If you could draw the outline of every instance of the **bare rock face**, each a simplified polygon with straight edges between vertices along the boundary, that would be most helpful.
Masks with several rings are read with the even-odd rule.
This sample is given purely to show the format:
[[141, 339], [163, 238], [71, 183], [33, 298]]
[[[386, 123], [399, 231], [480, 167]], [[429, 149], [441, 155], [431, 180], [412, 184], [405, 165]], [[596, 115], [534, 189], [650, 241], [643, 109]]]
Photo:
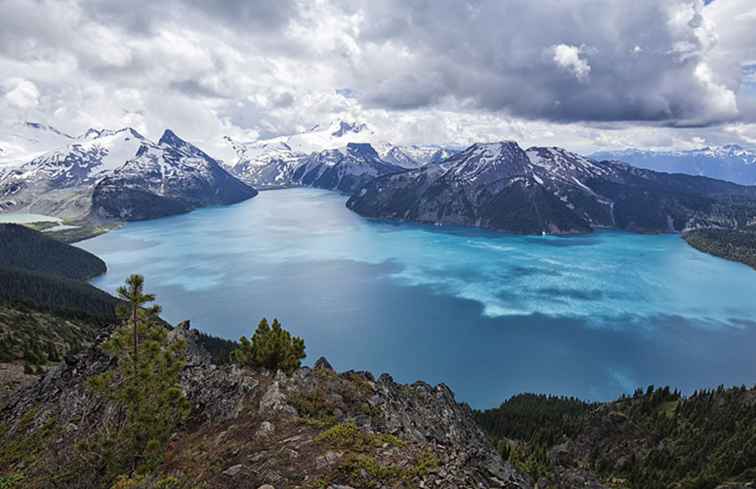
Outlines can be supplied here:
[[[315, 369], [301, 368], [289, 376], [276, 372], [213, 365], [195, 342], [193, 331], [185, 323], [170, 333], [188, 343], [189, 361], [182, 375], [182, 386], [191, 406], [191, 417], [171, 438], [163, 464], [144, 487], [156, 487], [149, 482], [168, 475], [215, 488], [398, 487], [473, 488], [532, 488], [530, 481], [501, 459], [473, 420], [469, 407], [457, 403], [452, 392], [445, 385], [433, 386], [420, 382], [410, 385], [397, 384], [386, 373], [376, 380], [370, 373], [351, 371], [337, 374], [324, 358]], [[49, 372], [42, 380], [18, 393], [2, 411], [7, 430], [0, 435], [0, 449], [26, 439], [38, 442], [31, 461], [28, 454], [9, 460], [11, 471], [21, 471], [32, 487], [100, 487], [106, 482], [89, 471], [86, 481], [77, 473], [70, 485], [59, 485], [59, 468], [70, 466], [88, 435], [123, 418], [123, 413], [114, 405], [95, 395], [87, 385], [87, 379], [111, 367], [111, 358], [95, 347]]]

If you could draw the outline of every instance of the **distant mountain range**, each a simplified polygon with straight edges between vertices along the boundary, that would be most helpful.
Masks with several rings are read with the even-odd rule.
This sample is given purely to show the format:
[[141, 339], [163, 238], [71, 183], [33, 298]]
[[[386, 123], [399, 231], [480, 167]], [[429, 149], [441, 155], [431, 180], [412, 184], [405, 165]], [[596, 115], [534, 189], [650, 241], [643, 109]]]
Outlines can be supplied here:
[[274, 187], [306, 185], [349, 193], [369, 178], [406, 169], [417, 168], [429, 163], [438, 163], [462, 148], [433, 145], [394, 145], [384, 140], [365, 123], [337, 121], [324, 128], [315, 127], [308, 132], [245, 143], [226, 137], [226, 141], [234, 148], [238, 157], [237, 162], [229, 167], [233, 173], [247, 183], [263, 188]]
[[[0, 210], [31, 212], [75, 219], [100, 218], [126, 220], [138, 220], [183, 212], [201, 206], [233, 203], [253, 197], [258, 192], [230, 174], [219, 162], [167, 130], [156, 144], [131, 128], [125, 128], [116, 131], [91, 129], [79, 137], [64, 136], [64, 146], [44, 153], [21, 165], [0, 171]], [[27, 132], [38, 131], [46, 137], [52, 131], [48, 126], [28, 125]]]
[[[756, 223], [756, 187], [749, 188], [709, 178], [635, 168], [617, 160], [660, 154], [637, 151], [597, 154], [606, 160], [584, 157], [556, 147], [535, 147], [524, 150], [513, 142], [475, 144], [466, 149], [431, 145], [392, 145], [363, 123], [337, 121], [325, 127], [287, 136], [245, 143], [226, 137], [239, 160], [226, 166], [168, 129], [156, 143], [131, 128], [116, 130], [89, 130], [76, 138], [43, 124], [29, 123], [14, 126], [16, 141], [26, 141], [24, 151], [37, 156], [19, 166], [0, 170], [0, 210], [32, 212], [77, 220], [111, 221], [138, 220], [185, 212], [201, 206], [232, 204], [255, 196], [259, 188], [310, 186], [351, 194], [346, 206], [360, 214], [370, 217], [481, 227], [520, 233], [583, 233], [598, 227], [615, 228], [643, 232], [670, 232], [703, 228], [738, 228]], [[741, 175], [756, 167], [753, 154], [736, 145], [690, 152], [668, 153], [666, 170], [700, 173], [738, 169]], [[37, 151], [59, 143], [53, 150]], [[13, 139], [1, 134], [0, 141]], [[673, 156], [681, 162], [671, 164]]]
[[635, 168], [620, 162], [598, 162], [558, 148], [533, 147], [525, 151], [513, 141], [474, 145], [440, 163], [377, 178], [359, 189], [347, 202], [348, 207], [362, 216], [440, 224], [472, 226], [526, 234], [545, 233], [559, 234], [588, 232], [597, 227], [616, 228], [641, 232], [672, 232], [695, 228], [710, 227], [736, 228], [756, 221], [756, 187], [747, 187], [708, 178], [664, 173]]
[[281, 186], [310, 186], [349, 193], [378, 176], [405, 170], [405, 168], [382, 160], [374, 148], [368, 143], [347, 143], [345, 148], [328, 149], [306, 155], [292, 151], [285, 143], [276, 143], [257, 156], [256, 160], [243, 159], [232, 168], [232, 173], [250, 184], [262, 187]]
[[672, 173], [682, 173], [709, 177], [733, 182], [745, 185], [756, 185], [756, 151], [748, 149], [738, 145], [726, 145], [685, 151], [652, 151], [633, 149], [618, 151], [606, 151], [594, 153], [592, 157], [599, 160], [613, 160], [622, 161], [641, 168]]

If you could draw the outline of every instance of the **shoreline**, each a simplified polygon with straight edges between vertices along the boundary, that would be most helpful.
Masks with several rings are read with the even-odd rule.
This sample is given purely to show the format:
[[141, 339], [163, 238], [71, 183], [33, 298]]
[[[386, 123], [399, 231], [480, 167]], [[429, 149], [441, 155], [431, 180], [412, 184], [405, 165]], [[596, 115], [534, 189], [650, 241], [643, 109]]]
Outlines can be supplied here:
[[[494, 233], [500, 235], [565, 238], [592, 236], [597, 231], [623, 232], [640, 235], [659, 235], [664, 234], [677, 235], [691, 247], [699, 252], [730, 261], [745, 264], [756, 271], [756, 247], [752, 248], [752, 257], [746, 258], [739, 256], [744, 250], [748, 253], [748, 248], [742, 247], [736, 250], [722, 246], [722, 243], [706, 243], [699, 237], [702, 232], [725, 232], [731, 234], [748, 234], [756, 237], [756, 233], [742, 230], [726, 230], [711, 228], [697, 230], [669, 231], [655, 231], [629, 230], [604, 226], [592, 227], [590, 231], [581, 232], [577, 231], [556, 233], [552, 232], [530, 233], [519, 233], [501, 229], [461, 224], [445, 224], [436, 222], [364, 216], [347, 207], [348, 210], [367, 220], [397, 225], [408, 224], [426, 226], [438, 230], [448, 229], [453, 232], [454, 228], [477, 230]], [[86, 220], [68, 221], [59, 217], [27, 213], [0, 214], [0, 222], [17, 223], [44, 233], [50, 237], [65, 243], [72, 244], [96, 237], [125, 226], [129, 221], [113, 221], [106, 223], [94, 223]], [[275, 186], [256, 187], [257, 192], [267, 192], [281, 190], [318, 188], [299, 185], [281, 185]], [[11, 220], [2, 218], [13, 215], [30, 216], [30, 219]], [[342, 193], [335, 191], [329, 191], [338, 194]], [[188, 212], [201, 209], [197, 208]]]

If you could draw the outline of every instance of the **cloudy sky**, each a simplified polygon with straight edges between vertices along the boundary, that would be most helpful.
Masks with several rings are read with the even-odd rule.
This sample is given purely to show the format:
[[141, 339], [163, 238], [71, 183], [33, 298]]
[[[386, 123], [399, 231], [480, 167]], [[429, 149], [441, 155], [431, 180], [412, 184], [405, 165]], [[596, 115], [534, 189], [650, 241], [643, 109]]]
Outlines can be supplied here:
[[223, 157], [223, 134], [247, 140], [297, 132], [339, 118], [366, 121], [394, 143], [467, 143], [480, 140], [516, 139], [525, 144], [557, 144], [579, 151], [632, 146], [680, 148], [731, 142], [756, 145], [756, 2], [750, 0], [632, 0], [263, 0], [0, 0], [0, 111], [4, 124], [24, 119], [45, 122], [75, 134], [89, 127], [133, 127], [155, 138], [167, 127]]

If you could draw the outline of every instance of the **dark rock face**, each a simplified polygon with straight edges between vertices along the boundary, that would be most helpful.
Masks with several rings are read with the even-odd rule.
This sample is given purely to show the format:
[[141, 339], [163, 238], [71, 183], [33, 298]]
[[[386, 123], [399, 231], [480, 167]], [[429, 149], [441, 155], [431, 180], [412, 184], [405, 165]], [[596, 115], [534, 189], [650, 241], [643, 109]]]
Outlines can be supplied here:
[[359, 188], [347, 203], [347, 207], [366, 217], [406, 220], [429, 223], [472, 226], [528, 234], [549, 233], [560, 234], [589, 232], [596, 227], [611, 227], [642, 232], [670, 232], [697, 227], [716, 226], [731, 227], [744, 225], [756, 218], [756, 189], [699, 177], [663, 174], [634, 168], [615, 162], [596, 162], [558, 148], [531, 148], [524, 152], [514, 141], [489, 144], [477, 144], [439, 164], [381, 177]]
[[[461, 488], [530, 488], [532, 483], [499, 457], [475, 423], [468, 407], [457, 403], [448, 387], [423, 384], [398, 385], [386, 374], [376, 380], [367, 372], [334, 373], [322, 361], [317, 369], [300, 368], [289, 377], [281, 373], [211, 365], [205, 352], [193, 345], [195, 332], [181, 326], [169, 333], [188, 342], [189, 361], [182, 375], [182, 386], [192, 406], [191, 418], [172, 439], [161, 470], [215, 488], [259, 487], [267, 483], [278, 489], [324, 484], [335, 487], [392, 487], [403, 481], [416, 487]], [[87, 385], [87, 379], [109, 368], [111, 359], [95, 347], [49, 372], [40, 382], [19, 392], [1, 413], [9, 428], [0, 438], [0, 446], [22, 437], [40, 436], [51, 426], [72, 427], [64, 437], [52, 434], [37, 454], [37, 463], [26, 470], [27, 481], [39, 487], [55, 487], [58, 482], [46, 468], [63, 466], [75, 451], [75, 445], [120, 416], [117, 407], [94, 395]], [[72, 487], [98, 487], [98, 480], [77, 480]], [[33, 408], [36, 420], [30, 425], [21, 419]]]

